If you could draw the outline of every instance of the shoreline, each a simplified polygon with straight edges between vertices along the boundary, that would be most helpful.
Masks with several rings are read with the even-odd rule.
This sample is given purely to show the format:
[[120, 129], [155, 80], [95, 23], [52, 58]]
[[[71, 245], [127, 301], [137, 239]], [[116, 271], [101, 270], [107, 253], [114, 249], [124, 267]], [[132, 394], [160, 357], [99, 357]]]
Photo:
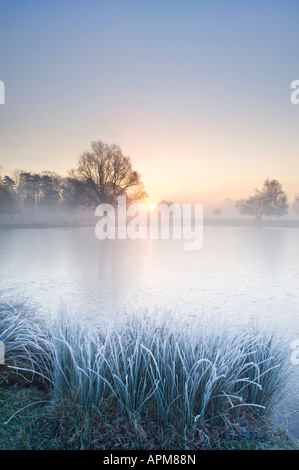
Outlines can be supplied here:
[[[265, 220], [259, 225], [256, 224], [254, 220], [230, 219], [217, 220], [206, 218], [203, 222], [204, 227], [216, 226], [223, 227], [239, 227], [258, 228], [256, 229], [265, 228], [299, 228], [299, 220], [293, 219], [278, 220], [273, 219]], [[92, 228], [96, 226], [97, 221], [96, 218], [93, 222], [81, 223], [74, 222], [58, 224], [52, 223], [0, 223], [0, 230], [23, 229], [38, 229], [61, 228]]]

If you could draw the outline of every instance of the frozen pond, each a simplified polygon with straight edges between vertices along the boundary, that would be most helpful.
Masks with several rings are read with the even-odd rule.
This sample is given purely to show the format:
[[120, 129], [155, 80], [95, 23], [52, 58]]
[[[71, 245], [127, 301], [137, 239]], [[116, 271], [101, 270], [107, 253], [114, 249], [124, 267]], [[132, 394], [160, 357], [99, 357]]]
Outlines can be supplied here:
[[299, 233], [297, 229], [275, 228], [264, 228], [260, 230], [246, 227], [205, 227], [203, 247], [197, 251], [185, 251], [182, 240], [125, 240], [121, 241], [109, 240], [101, 241], [97, 239], [93, 228], [65, 229], [24, 229], [0, 231], [0, 267], [1, 289], [10, 290], [34, 299], [45, 309], [52, 311], [57, 309], [61, 299], [72, 308], [86, 307], [86, 314], [97, 317], [115, 315], [120, 311], [157, 306], [168, 309], [178, 308], [180, 312], [209, 313], [221, 312], [230, 318], [244, 320], [257, 317], [261, 320], [272, 321], [279, 324], [283, 330], [299, 339]]

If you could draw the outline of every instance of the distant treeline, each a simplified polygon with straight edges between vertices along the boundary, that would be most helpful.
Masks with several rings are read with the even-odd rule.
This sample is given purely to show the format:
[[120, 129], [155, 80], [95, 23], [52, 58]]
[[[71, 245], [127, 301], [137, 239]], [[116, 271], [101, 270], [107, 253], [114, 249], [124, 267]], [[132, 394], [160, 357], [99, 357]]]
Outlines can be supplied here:
[[75, 205], [74, 188], [70, 178], [61, 176], [53, 172], [46, 171], [39, 173], [34, 173], [17, 170], [10, 176], [0, 177], [0, 213], [11, 214], [21, 211], [26, 208], [33, 208], [37, 210], [46, 206], [53, 206], [57, 205], [61, 206], [74, 207]]
[[[11, 175], [2, 176], [0, 170], [0, 215], [21, 215], [24, 219], [29, 215], [36, 218], [47, 213], [63, 215], [72, 212], [77, 208], [90, 209], [84, 211], [85, 215], [92, 212], [99, 204], [107, 203], [115, 207], [118, 203], [119, 196], [125, 196], [128, 204], [142, 200], [147, 197], [140, 175], [133, 167], [130, 158], [124, 155], [118, 146], [106, 144], [100, 141], [91, 142], [91, 149], [82, 154], [76, 168], [69, 171], [68, 176], [64, 177], [50, 171], [44, 171], [39, 173], [17, 170], [13, 171]], [[299, 215], [299, 195], [296, 195], [294, 201], [290, 206], [287, 195], [283, 190], [281, 183], [275, 179], [271, 180], [267, 178], [264, 182], [261, 189], [256, 188], [253, 194], [246, 199], [242, 199], [235, 202], [235, 206], [242, 215], [250, 215], [259, 223], [264, 216], [278, 218], [288, 213], [290, 207]], [[223, 214], [222, 208], [215, 208], [212, 214], [218, 218]]]

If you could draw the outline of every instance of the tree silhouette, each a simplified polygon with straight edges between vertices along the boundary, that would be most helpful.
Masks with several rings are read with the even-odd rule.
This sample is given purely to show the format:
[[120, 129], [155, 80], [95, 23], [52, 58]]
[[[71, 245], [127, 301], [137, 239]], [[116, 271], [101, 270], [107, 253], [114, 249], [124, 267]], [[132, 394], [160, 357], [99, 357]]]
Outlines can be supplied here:
[[287, 213], [288, 206], [287, 201], [287, 197], [282, 189], [282, 185], [276, 180], [265, 179], [262, 190], [255, 188], [255, 194], [247, 199], [241, 199], [236, 202], [236, 206], [243, 215], [253, 215], [258, 222], [260, 222], [263, 216], [271, 216], [280, 217]]
[[83, 153], [79, 160], [78, 168], [71, 171], [69, 181], [72, 186], [76, 204], [85, 207], [89, 207], [93, 208], [102, 203], [107, 203], [116, 206], [118, 201], [119, 196], [127, 196], [127, 203], [135, 202], [143, 199], [147, 196], [139, 173], [133, 169], [131, 161], [129, 157], [124, 156], [120, 148], [116, 145], [109, 145], [99, 141], [91, 142], [91, 150]]
[[15, 207], [15, 203], [14, 194], [13, 190], [14, 184], [13, 180], [10, 177], [6, 176], [2, 179], [0, 174], [0, 213], [10, 213], [14, 211]]

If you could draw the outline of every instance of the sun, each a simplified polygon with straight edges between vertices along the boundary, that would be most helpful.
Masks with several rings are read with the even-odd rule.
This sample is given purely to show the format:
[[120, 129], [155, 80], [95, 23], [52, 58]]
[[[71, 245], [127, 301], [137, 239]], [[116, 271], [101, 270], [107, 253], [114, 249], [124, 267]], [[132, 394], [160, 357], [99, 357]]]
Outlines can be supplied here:
[[147, 212], [151, 212], [154, 211], [157, 206], [157, 204], [152, 200], [148, 199], [145, 201], [143, 201], [143, 204], [146, 209]]

